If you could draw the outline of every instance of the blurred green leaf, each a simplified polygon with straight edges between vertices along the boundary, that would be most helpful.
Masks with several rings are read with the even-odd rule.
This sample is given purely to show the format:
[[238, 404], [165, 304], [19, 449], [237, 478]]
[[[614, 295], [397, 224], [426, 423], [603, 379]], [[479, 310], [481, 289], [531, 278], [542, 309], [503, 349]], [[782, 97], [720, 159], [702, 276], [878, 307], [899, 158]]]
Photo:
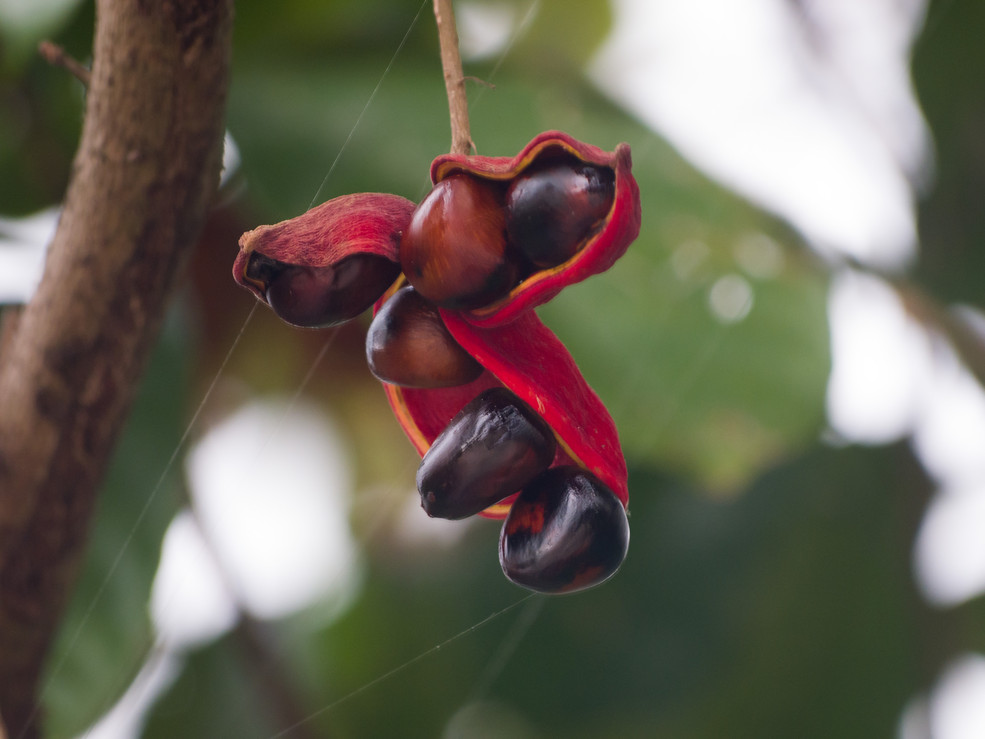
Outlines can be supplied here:
[[[499, 707], [508, 720], [534, 736], [599, 737], [743, 737], [785, 736], [865, 738], [890, 732], [903, 706], [925, 679], [920, 619], [915, 620], [906, 546], [926, 487], [903, 446], [874, 453], [864, 449], [819, 449], [763, 476], [744, 497], [726, 501], [709, 499], [663, 475], [634, 470], [633, 540], [625, 567], [603, 587], [568, 597], [529, 596], [503, 580], [496, 559], [497, 523], [478, 521], [463, 542], [451, 548], [412, 548], [386, 536], [376, 541], [362, 596], [340, 619], [320, 627], [316, 612], [279, 624], [279, 639], [308, 708], [306, 727], [317, 735], [412, 738], [441, 736], [449, 721], [467, 706]], [[195, 657], [156, 714], [147, 736], [172, 736], [186, 725], [190, 736], [267, 736], [283, 726], [235, 733], [241, 721], [269, 728], [262, 703], [230, 639]]]
[[985, 305], [982, 276], [985, 272], [985, 219], [981, 214], [982, 193], [985, 188], [985, 147], [981, 133], [985, 128], [985, 59], [978, 31], [985, 25], [985, 4], [972, 0], [934, 0], [928, 10], [925, 30], [913, 49], [913, 77], [920, 101], [934, 136], [934, 172], [932, 185], [919, 203], [919, 228], [922, 247], [918, 276], [931, 291], [947, 301], [971, 302], [981, 307]]
[[235, 638], [230, 635], [194, 653], [178, 658], [179, 673], [170, 688], [151, 710], [141, 736], [145, 739], [198, 739], [214, 739], [218, 737], [270, 737], [279, 729], [273, 720], [258, 688], [261, 683], [254, 667], [238, 649]]

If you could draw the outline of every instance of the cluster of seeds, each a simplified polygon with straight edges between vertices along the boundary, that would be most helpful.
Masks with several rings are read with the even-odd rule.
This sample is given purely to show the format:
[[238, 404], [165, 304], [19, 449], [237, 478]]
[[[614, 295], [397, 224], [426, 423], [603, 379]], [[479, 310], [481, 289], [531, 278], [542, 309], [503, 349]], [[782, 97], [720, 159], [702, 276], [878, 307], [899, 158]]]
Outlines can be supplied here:
[[[413, 392], [421, 412], [438, 418], [427, 434], [414, 427], [413, 412], [397, 413], [402, 424], [424, 455], [415, 480], [427, 515], [456, 520], [479, 514], [505, 513], [498, 554], [505, 576], [519, 585], [541, 592], [569, 592], [594, 585], [613, 575], [625, 557], [629, 539], [624, 486], [620, 497], [583, 463], [565, 440], [564, 418], [548, 423], [540, 395], [527, 393], [527, 402], [515, 393], [525, 376], [505, 382], [483, 352], [463, 347], [449, 328], [453, 318], [494, 310], [553, 272], [562, 272], [606, 228], [615, 208], [617, 171], [611, 166], [582, 160], [564, 147], [548, 147], [512, 172], [490, 174], [464, 169], [440, 177], [427, 197], [417, 206], [394, 196], [351, 196], [320, 215], [306, 216], [245, 234], [234, 275], [289, 324], [318, 328], [348, 320], [375, 303], [375, 315], [365, 339], [369, 370], [386, 385], [391, 403]], [[530, 357], [506, 356], [524, 344], [510, 339], [527, 321], [498, 327], [500, 361], [507, 366]], [[344, 232], [345, 245], [324, 258], [318, 240], [339, 239]], [[575, 369], [578, 381], [611, 425], [611, 420]]]
[[613, 205], [614, 177], [612, 170], [562, 159], [532, 167], [508, 183], [458, 173], [438, 182], [416, 211], [400, 245], [400, 264], [409, 282], [430, 302], [447, 309], [477, 309], [505, 297], [518, 283], [540, 269], [553, 268], [574, 256]]

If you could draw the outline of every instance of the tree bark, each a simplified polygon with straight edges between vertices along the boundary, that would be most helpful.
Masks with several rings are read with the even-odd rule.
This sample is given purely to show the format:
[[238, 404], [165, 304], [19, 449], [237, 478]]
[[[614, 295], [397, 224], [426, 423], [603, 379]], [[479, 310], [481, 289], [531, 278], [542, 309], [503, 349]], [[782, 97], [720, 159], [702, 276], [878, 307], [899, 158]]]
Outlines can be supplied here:
[[4, 342], [0, 364], [0, 713], [11, 738], [39, 736], [38, 690], [44, 661], [80, 563], [96, 493], [167, 306], [215, 191], [220, 172], [232, 21], [232, 0], [97, 0], [96, 31], [84, 126], [60, 221], [37, 292]]

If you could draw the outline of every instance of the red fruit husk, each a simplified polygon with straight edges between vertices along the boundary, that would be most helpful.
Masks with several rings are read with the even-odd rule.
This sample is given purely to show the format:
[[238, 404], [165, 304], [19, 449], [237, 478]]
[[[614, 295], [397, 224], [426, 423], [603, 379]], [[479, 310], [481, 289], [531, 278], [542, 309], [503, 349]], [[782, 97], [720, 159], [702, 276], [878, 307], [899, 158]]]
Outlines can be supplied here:
[[233, 266], [233, 276], [237, 283], [250, 290], [261, 300], [265, 300], [264, 285], [247, 278], [245, 274], [250, 255], [254, 251], [285, 264], [318, 267], [335, 264], [345, 258], [357, 254], [377, 254], [397, 263], [400, 237], [409, 223], [416, 205], [407, 199], [392, 194], [372, 193], [359, 193], [337, 197], [311, 209], [299, 216], [273, 225], [264, 225], [243, 234], [239, 240], [240, 250]]
[[[497, 385], [510, 389], [547, 421], [559, 442], [553, 466], [572, 463], [591, 471], [613, 490], [624, 506], [628, 505], [627, 471], [614, 422], [601, 401], [584, 379], [566, 348], [532, 311], [523, 313], [509, 324], [490, 327], [475, 326], [454, 311], [440, 310], [442, 318], [453, 336], [486, 370], [475, 382], [456, 387], [435, 389], [415, 389], [383, 384], [393, 412], [421, 456], [461, 408], [484, 390]], [[485, 510], [482, 515], [492, 518], [505, 518], [515, 495]]]
[[[629, 145], [621, 144], [609, 153], [555, 130], [539, 134], [516, 157], [490, 157], [447, 154], [434, 159], [430, 171], [434, 184], [458, 172], [505, 183], [535, 163], [570, 157], [592, 165], [612, 169], [615, 185], [612, 207], [578, 252], [560, 265], [532, 272], [501, 299], [488, 306], [468, 311], [439, 310], [454, 339], [485, 368], [480, 378], [463, 386], [433, 389], [404, 388], [383, 383], [395, 415], [419, 453], [423, 455], [457, 412], [483, 390], [501, 384], [516, 394], [547, 421], [559, 442], [553, 466], [573, 463], [592, 472], [615, 493], [624, 506], [628, 505], [627, 471], [614, 422], [600, 400], [585, 381], [564, 345], [541, 323], [532, 309], [554, 297], [562, 288], [610, 268], [640, 232], [640, 193], [632, 175]], [[244, 233], [233, 269], [234, 279], [264, 301], [264, 285], [245, 277], [250, 254], [255, 251], [283, 264], [316, 267], [331, 265], [355, 254], [377, 254], [397, 263], [401, 234], [409, 224], [416, 204], [395, 195], [367, 193], [338, 197], [290, 220]], [[512, 497], [482, 512], [489, 517], [504, 518], [509, 509]], [[376, 304], [374, 313], [404, 281], [400, 278]]]
[[631, 172], [631, 158], [629, 145], [622, 143], [612, 153], [582, 142], [560, 131], [546, 131], [536, 137], [515, 157], [490, 157], [474, 155], [448, 154], [437, 157], [431, 164], [431, 179], [434, 184], [452, 175], [465, 172], [478, 177], [507, 182], [538, 161], [561, 155], [575, 158], [586, 163], [612, 169], [615, 175], [615, 190], [613, 203], [601, 226], [574, 256], [556, 267], [535, 271], [512, 289], [508, 295], [487, 306], [461, 313], [466, 320], [478, 326], [493, 326], [510, 322], [525, 312], [548, 301], [564, 288], [610, 268], [640, 233], [641, 209], [638, 186]]

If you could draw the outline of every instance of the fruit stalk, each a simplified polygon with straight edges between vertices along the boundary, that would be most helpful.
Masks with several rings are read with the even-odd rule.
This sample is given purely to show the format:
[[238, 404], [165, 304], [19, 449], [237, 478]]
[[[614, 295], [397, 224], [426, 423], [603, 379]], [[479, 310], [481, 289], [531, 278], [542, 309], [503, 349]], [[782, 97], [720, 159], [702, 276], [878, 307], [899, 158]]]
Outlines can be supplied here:
[[475, 148], [471, 138], [467, 98], [452, 0], [434, 0], [434, 11], [438, 32], [440, 51], [449, 109], [452, 139], [450, 153], [455, 154], [471, 154]]

